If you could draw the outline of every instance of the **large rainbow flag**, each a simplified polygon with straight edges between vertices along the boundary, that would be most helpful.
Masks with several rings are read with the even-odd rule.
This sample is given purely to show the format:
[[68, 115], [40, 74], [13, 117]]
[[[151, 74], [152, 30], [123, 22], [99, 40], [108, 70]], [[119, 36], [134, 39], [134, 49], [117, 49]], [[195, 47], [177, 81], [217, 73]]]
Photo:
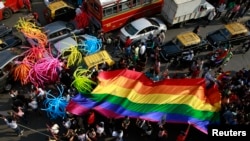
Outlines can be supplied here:
[[210, 124], [219, 123], [219, 114], [221, 97], [217, 87], [213, 87], [207, 90], [205, 87], [205, 79], [168, 79], [157, 82], [153, 82], [142, 73], [130, 70], [117, 70], [113, 71], [101, 72], [98, 77], [100, 82], [91, 94], [79, 94], [72, 99], [67, 106], [66, 110], [71, 113], [77, 115], [84, 115], [88, 110], [93, 109], [105, 116], [109, 117], [118, 118], [126, 116], [135, 117], [140, 117], [140, 118], [152, 121], [158, 121], [165, 117], [167, 122], [176, 123], [190, 123], [202, 132], [207, 133], [207, 126]]

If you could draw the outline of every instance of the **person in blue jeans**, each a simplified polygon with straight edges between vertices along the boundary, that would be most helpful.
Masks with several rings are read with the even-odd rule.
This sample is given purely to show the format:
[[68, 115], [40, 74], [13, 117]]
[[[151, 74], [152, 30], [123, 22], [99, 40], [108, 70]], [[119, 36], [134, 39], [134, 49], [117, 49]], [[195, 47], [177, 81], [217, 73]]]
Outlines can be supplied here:
[[19, 126], [16, 121], [11, 118], [7, 118], [3, 116], [2, 118], [3, 118], [7, 125], [9, 127], [15, 131], [15, 132], [18, 136], [22, 136], [24, 131], [25, 130], [22, 130]]
[[131, 47], [132, 41], [129, 36], [127, 36], [124, 47], [125, 51], [125, 56], [129, 58], [131, 54]]

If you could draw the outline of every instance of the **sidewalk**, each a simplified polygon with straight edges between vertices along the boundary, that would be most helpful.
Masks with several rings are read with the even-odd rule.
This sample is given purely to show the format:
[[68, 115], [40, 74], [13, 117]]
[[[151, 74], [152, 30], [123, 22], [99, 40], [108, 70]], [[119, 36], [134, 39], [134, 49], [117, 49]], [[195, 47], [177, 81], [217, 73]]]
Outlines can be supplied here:
[[[238, 19], [237, 22], [244, 23], [248, 20], [250, 20], [250, 11], [248, 11], [244, 17]], [[221, 16], [223, 17], [225, 13]]]

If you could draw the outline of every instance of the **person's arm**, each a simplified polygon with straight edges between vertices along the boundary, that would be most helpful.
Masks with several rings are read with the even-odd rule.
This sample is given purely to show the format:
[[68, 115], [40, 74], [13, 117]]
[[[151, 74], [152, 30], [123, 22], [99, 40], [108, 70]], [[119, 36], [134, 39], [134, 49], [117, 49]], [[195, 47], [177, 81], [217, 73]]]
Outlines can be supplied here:
[[183, 138], [183, 141], [185, 141], [189, 132], [191, 125], [190, 123], [189, 123], [187, 128], [185, 132], [185, 134]]
[[10, 123], [8, 121], [6, 117], [2, 117], [7, 125], [9, 126]]

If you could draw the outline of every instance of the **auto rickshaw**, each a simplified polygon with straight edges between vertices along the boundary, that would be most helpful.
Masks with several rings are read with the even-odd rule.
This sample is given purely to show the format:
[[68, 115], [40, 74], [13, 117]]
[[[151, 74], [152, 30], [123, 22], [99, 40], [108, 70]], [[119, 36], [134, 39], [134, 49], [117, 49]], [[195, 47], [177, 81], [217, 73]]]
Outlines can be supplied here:
[[112, 67], [115, 63], [115, 62], [111, 57], [109, 53], [105, 50], [101, 50], [103, 51], [100, 51], [91, 55], [89, 55], [83, 58], [84, 62], [86, 66], [83, 66], [92, 71], [97, 70], [104, 69], [104, 67]]

